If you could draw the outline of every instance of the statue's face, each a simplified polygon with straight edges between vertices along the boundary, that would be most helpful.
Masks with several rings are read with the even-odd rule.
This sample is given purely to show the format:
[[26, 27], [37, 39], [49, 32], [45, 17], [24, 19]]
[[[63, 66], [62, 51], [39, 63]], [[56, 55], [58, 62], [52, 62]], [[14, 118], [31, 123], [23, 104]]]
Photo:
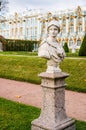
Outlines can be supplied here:
[[49, 36], [54, 37], [56, 37], [59, 32], [58, 27], [57, 27], [53, 25], [49, 27], [48, 32], [49, 32]]

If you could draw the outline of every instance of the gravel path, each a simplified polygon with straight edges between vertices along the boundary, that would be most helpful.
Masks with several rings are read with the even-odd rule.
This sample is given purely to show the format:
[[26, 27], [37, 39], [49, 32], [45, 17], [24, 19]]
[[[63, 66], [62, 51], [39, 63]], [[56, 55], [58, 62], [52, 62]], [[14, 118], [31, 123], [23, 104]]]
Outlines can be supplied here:
[[[0, 97], [5, 97], [3, 98], [9, 99], [14, 101], [18, 101], [18, 102], [34, 106], [39, 107], [41, 108], [42, 104], [41, 106], [42, 100], [42, 90], [40, 86], [41, 85], [37, 85], [24, 82], [17, 81], [11, 80], [0, 78]], [[79, 120], [86, 121], [86, 94], [84, 93], [80, 93], [66, 90], [65, 95], [66, 107], [67, 115], [74, 118]]]

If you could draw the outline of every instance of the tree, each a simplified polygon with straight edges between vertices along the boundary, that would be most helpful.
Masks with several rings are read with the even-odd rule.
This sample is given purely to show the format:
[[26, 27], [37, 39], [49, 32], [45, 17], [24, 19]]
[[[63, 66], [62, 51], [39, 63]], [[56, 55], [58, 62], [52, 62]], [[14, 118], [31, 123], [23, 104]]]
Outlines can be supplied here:
[[63, 47], [65, 51], [65, 52], [69, 52], [68, 43], [67, 45], [66, 41]]
[[8, 2], [9, 4], [8, 0], [0, 0], [0, 17], [3, 16], [6, 12], [7, 14], [8, 8]]
[[85, 35], [80, 48], [79, 51], [79, 56], [86, 56], [86, 33]]

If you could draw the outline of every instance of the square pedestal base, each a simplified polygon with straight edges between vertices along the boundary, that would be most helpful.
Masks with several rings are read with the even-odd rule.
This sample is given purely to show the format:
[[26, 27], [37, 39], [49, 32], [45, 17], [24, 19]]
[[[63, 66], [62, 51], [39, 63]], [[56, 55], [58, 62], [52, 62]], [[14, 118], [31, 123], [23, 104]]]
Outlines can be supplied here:
[[62, 122], [63, 123], [52, 125], [52, 127], [50, 123], [50, 127], [48, 123], [48, 127], [46, 124], [41, 124], [43, 123], [37, 120], [34, 120], [32, 123], [32, 130], [76, 130], [75, 125], [75, 121], [72, 119], [67, 120], [69, 119], [66, 120]]

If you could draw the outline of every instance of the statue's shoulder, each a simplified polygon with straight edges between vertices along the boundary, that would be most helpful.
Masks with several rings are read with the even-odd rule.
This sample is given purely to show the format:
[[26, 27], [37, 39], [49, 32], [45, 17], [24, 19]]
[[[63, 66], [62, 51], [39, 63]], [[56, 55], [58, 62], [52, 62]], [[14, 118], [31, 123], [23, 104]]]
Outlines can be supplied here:
[[49, 48], [46, 40], [44, 41], [42, 41], [38, 49], [38, 56], [41, 57], [45, 58], [46, 59], [50, 59], [50, 55], [48, 50]]
[[46, 47], [47, 45], [47, 41], [45, 40], [41, 42], [39, 46], [40, 47]]

